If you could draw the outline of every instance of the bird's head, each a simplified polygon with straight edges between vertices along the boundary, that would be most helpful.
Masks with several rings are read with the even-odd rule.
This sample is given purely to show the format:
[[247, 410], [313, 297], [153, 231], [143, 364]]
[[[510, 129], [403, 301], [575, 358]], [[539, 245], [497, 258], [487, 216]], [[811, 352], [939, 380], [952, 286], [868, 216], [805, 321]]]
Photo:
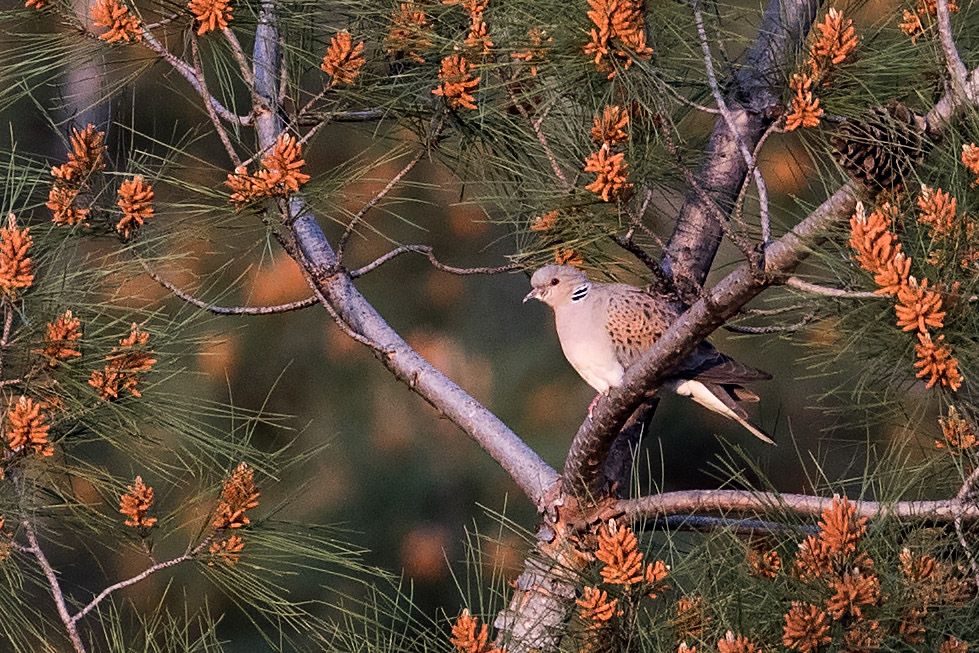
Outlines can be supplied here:
[[553, 307], [561, 305], [572, 300], [572, 296], [575, 291], [588, 286], [589, 282], [584, 272], [572, 266], [554, 265], [548, 265], [537, 270], [532, 276], [531, 281], [532, 290], [524, 298], [524, 302], [530, 299], [537, 299]]

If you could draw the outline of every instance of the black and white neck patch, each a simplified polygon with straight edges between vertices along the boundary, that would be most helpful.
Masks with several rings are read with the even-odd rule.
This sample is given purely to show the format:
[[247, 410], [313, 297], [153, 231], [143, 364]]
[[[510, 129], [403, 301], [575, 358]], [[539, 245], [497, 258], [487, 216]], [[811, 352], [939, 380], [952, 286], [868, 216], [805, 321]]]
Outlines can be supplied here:
[[575, 302], [583, 300], [587, 295], [589, 291], [590, 286], [587, 284], [580, 286], [573, 291], [571, 295], [571, 301]]

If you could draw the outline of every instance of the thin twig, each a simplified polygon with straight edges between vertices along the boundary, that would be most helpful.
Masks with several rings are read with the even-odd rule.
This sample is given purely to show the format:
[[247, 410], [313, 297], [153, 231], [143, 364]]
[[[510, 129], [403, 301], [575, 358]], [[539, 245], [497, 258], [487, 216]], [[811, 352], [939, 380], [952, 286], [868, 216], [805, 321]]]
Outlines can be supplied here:
[[574, 187], [575, 184], [569, 181], [567, 177], [560, 167], [554, 154], [542, 129], [543, 123], [543, 117], [539, 120], [534, 120], [527, 110], [516, 96], [511, 84], [506, 82], [513, 79], [513, 75], [509, 75], [509, 79], [503, 79], [503, 85], [506, 89], [511, 101], [523, 118], [527, 121], [541, 146], [550, 164], [555, 175], [562, 184], [566, 192], [570, 192]]
[[330, 123], [330, 119], [325, 119], [313, 125], [305, 134], [303, 134], [296, 143], [301, 147], [303, 146], [325, 126]]
[[[751, 167], [745, 176], [733, 208], [732, 214], [740, 217], [743, 216], [743, 206], [748, 194], [754, 174], [755, 167]], [[785, 133], [784, 128], [780, 127], [778, 121], [771, 123], [761, 136], [752, 153], [753, 158], [756, 166], [760, 155], [761, 150], [772, 133]]]
[[[229, 137], [211, 103], [205, 101], [204, 103], [206, 110], [213, 125], [232, 162], [236, 167], [241, 165], [241, 160], [233, 146]], [[207, 88], [206, 81], [201, 62], [197, 37], [195, 32], [191, 29], [190, 36], [195, 75], [200, 85], [202, 96], [211, 97]]]
[[641, 247], [628, 235], [621, 237], [614, 235], [609, 235], [610, 239], [623, 249], [630, 253], [650, 270], [659, 277], [665, 280], [665, 276], [659, 266], [658, 262]]
[[862, 291], [850, 291], [829, 287], [823, 286], [805, 281], [797, 277], [792, 276], [785, 280], [784, 285], [811, 294], [830, 297], [861, 300], [868, 299], [877, 299], [888, 298], [884, 295], [881, 295], [874, 292]]
[[816, 316], [816, 312], [814, 311], [809, 313], [796, 323], [789, 325], [775, 325], [761, 326], [735, 325], [727, 324], [723, 327], [730, 332], [756, 335], [798, 331], [814, 320]]
[[[288, 69], [288, 58], [283, 55], [280, 59], [278, 95], [276, 99], [277, 106], [282, 107], [288, 93], [289, 82]], [[287, 50], [284, 39], [280, 38], [279, 45], [280, 52], [284, 52]]]
[[348, 224], [338, 242], [336, 250], [338, 260], [342, 261], [345, 248], [355, 228], [367, 213], [371, 209], [393, 189], [414, 167], [428, 152], [428, 143], [422, 145], [416, 153], [402, 169], [390, 179], [388, 183], [377, 193], [356, 213]]
[[666, 243], [643, 222], [644, 217], [652, 198], [652, 190], [646, 187], [644, 195], [643, 201], [638, 213], [630, 215], [630, 232], [637, 229], [652, 240], [662, 252], [666, 250]]
[[45, 555], [38, 542], [34, 528], [29, 520], [23, 520], [22, 525], [29, 544], [28, 551], [34, 555], [48, 582], [60, 618], [66, 629], [67, 633], [76, 653], [85, 653], [85, 648], [78, 631], [75, 620], [70, 615], [57, 575]]
[[214, 539], [216, 533], [213, 533], [193, 548], [189, 548], [184, 554], [167, 561], [156, 563], [134, 576], [106, 587], [78, 612], [73, 616], [69, 618], [73, 627], [102, 601], [114, 592], [140, 582], [154, 573], [192, 559], [197, 554]]
[[205, 102], [210, 104], [216, 113], [223, 119], [230, 123], [249, 127], [252, 123], [252, 116], [237, 116], [214, 97], [206, 93], [198, 81], [193, 67], [175, 56], [165, 47], [144, 27], [141, 31], [143, 44], [155, 52], [180, 74], [195, 89]]
[[[955, 529], [960, 543], [965, 553], [972, 571], [977, 588], [979, 588], [979, 563], [965, 538], [964, 532], [962, 526], [962, 517], [957, 517], [954, 523]], [[965, 502], [971, 500], [972, 505], [975, 505], [975, 499], [971, 496], [973, 488], [979, 480], [979, 467], [976, 467], [965, 480], [956, 496], [957, 500]]]
[[240, 69], [243, 78], [251, 96], [254, 110], [263, 110], [270, 111], [268, 104], [265, 100], [256, 90], [254, 77], [246, 56], [241, 45], [233, 31], [228, 27], [223, 27], [222, 32]]
[[437, 260], [430, 245], [405, 245], [388, 252], [372, 262], [360, 268], [348, 272], [349, 278], [358, 278], [374, 270], [394, 258], [402, 254], [411, 252], [424, 254], [435, 268], [448, 273], [460, 275], [485, 274], [496, 274], [521, 269], [520, 265], [516, 263], [510, 263], [502, 266], [490, 267], [460, 268], [444, 264]]
[[717, 221], [723, 232], [738, 248], [748, 260], [754, 262], [756, 252], [748, 239], [742, 234], [734, 230], [730, 223], [733, 218], [745, 231], [748, 227], [736, 216], [727, 216], [719, 209], [711, 197], [703, 188], [695, 176], [683, 163], [682, 156], [669, 134], [669, 130], [662, 130], [664, 147], [673, 155], [673, 162], [675, 167], [683, 176], [687, 184]]
[[315, 296], [279, 305], [263, 306], [234, 306], [228, 307], [220, 306], [203, 301], [181, 289], [161, 277], [149, 267], [145, 260], [138, 258], [140, 264], [147, 275], [159, 284], [181, 299], [197, 307], [217, 315], [270, 315], [300, 310], [314, 305], [319, 302]]
[[9, 340], [12, 328], [14, 311], [9, 298], [4, 297], [2, 303], [4, 318], [2, 335], [0, 335], [0, 379], [3, 375], [4, 355], [9, 344]]
[[758, 192], [762, 241], [766, 246], [771, 240], [771, 230], [769, 212], [769, 203], [767, 189], [763, 176], [755, 163], [755, 158], [747, 146], [734, 118], [726, 104], [717, 81], [712, 57], [704, 26], [703, 16], [695, 0], [693, 7], [697, 30], [703, 52], [708, 82], [722, 116], [729, 129], [736, 140], [739, 150], [755, 181]]
[[653, 258], [629, 236], [623, 237], [613, 235], [609, 237], [619, 246], [635, 256], [653, 275], [656, 279], [656, 283], [661, 291], [672, 293], [676, 292], [675, 284], [665, 273], [659, 265], [657, 261]]
[[746, 307], [741, 309], [738, 313], [745, 315], [766, 315], [764, 316], [776, 315], [798, 310], [805, 308], [801, 305], [792, 305], [769, 309], [763, 309]]
[[152, 31], [159, 28], [171, 23], [179, 18], [181, 18], [185, 15], [182, 13], [176, 13], [162, 18], [156, 22], [150, 23], [145, 24], [145, 29]]
[[682, 103], [690, 107], [709, 114], [719, 115], [722, 112], [718, 109], [709, 107], [697, 103], [682, 95], [668, 83], [664, 81], [662, 86], [666, 88], [670, 94]]

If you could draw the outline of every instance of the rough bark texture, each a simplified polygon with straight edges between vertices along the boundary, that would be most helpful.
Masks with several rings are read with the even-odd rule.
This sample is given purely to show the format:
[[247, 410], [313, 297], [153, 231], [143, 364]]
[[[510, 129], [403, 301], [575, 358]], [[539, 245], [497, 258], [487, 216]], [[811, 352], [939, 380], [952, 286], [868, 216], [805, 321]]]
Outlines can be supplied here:
[[[691, 188], [682, 206], [661, 264], [663, 270], [687, 296], [695, 296], [705, 280], [722, 238], [722, 227], [716, 217], [716, 207], [725, 215], [730, 215], [736, 198], [750, 171], [739, 149], [738, 138], [724, 119], [718, 117], [696, 177], [707, 197]], [[746, 56], [744, 64], [733, 76], [733, 87], [726, 100], [735, 126], [749, 150], [753, 150], [772, 121], [771, 110], [779, 104], [785, 68], [812, 25], [820, 3], [816, 0], [770, 0], [758, 30], [758, 36]], [[618, 429], [591, 428], [595, 423], [586, 421], [579, 430], [564, 466], [564, 477], [569, 480], [569, 491], [583, 495], [596, 494], [604, 483], [602, 469]], [[690, 349], [685, 349], [663, 366], [667, 374]], [[720, 323], [700, 334], [699, 339], [705, 337]], [[662, 381], [662, 377], [646, 388], [656, 388]], [[728, 311], [724, 319], [734, 314]]]
[[[746, 56], [744, 64], [733, 77], [733, 90], [726, 98], [736, 126], [749, 150], [753, 150], [771, 122], [770, 111], [778, 105], [786, 67], [791, 56], [809, 31], [821, 3], [817, 0], [772, 0], [768, 5], [758, 31], [759, 36]], [[691, 285], [701, 286], [705, 281], [722, 238], [722, 229], [710, 207], [699, 194], [691, 190], [684, 201], [661, 264], [665, 273], [673, 278], [682, 289], [690, 290]], [[725, 215], [729, 214], [748, 172], [748, 167], [739, 151], [737, 139], [723, 119], [717, 119], [706, 152], [696, 176], [705, 191]]]
[[537, 545], [525, 560], [523, 573], [516, 580], [514, 596], [507, 609], [500, 612], [494, 623], [499, 633], [496, 644], [510, 653], [528, 653], [557, 650], [563, 635], [569, 611], [574, 605], [578, 575], [588, 563], [588, 559], [580, 553], [565, 533], [549, 541], [542, 539], [555, 534], [549, 527], [545, 527], [546, 534], [539, 535]]
[[[662, 493], [637, 499], [620, 501], [617, 506], [629, 519], [644, 519], [680, 515], [739, 514], [753, 516], [761, 514], [786, 513], [816, 517], [831, 506], [833, 499], [808, 495], [771, 493], [734, 490], [693, 490]], [[915, 520], [938, 523], [950, 523], [958, 519], [970, 522], [979, 520], [979, 506], [975, 502], [956, 499], [924, 501], [907, 501], [892, 503], [882, 503], [871, 501], [852, 501], [858, 516], [870, 518], [893, 517], [905, 520]]]

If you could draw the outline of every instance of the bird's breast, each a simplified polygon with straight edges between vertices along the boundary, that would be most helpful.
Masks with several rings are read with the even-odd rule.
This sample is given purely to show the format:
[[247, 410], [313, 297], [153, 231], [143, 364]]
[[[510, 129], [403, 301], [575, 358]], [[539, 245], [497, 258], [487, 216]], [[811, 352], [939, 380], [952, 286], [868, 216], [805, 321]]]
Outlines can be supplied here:
[[607, 393], [610, 387], [621, 385], [624, 369], [617, 359], [613, 344], [607, 333], [604, 319], [597, 321], [590, 310], [572, 310], [569, 306], [565, 311], [556, 312], [556, 328], [563, 352], [571, 365], [588, 384], [600, 393]]

